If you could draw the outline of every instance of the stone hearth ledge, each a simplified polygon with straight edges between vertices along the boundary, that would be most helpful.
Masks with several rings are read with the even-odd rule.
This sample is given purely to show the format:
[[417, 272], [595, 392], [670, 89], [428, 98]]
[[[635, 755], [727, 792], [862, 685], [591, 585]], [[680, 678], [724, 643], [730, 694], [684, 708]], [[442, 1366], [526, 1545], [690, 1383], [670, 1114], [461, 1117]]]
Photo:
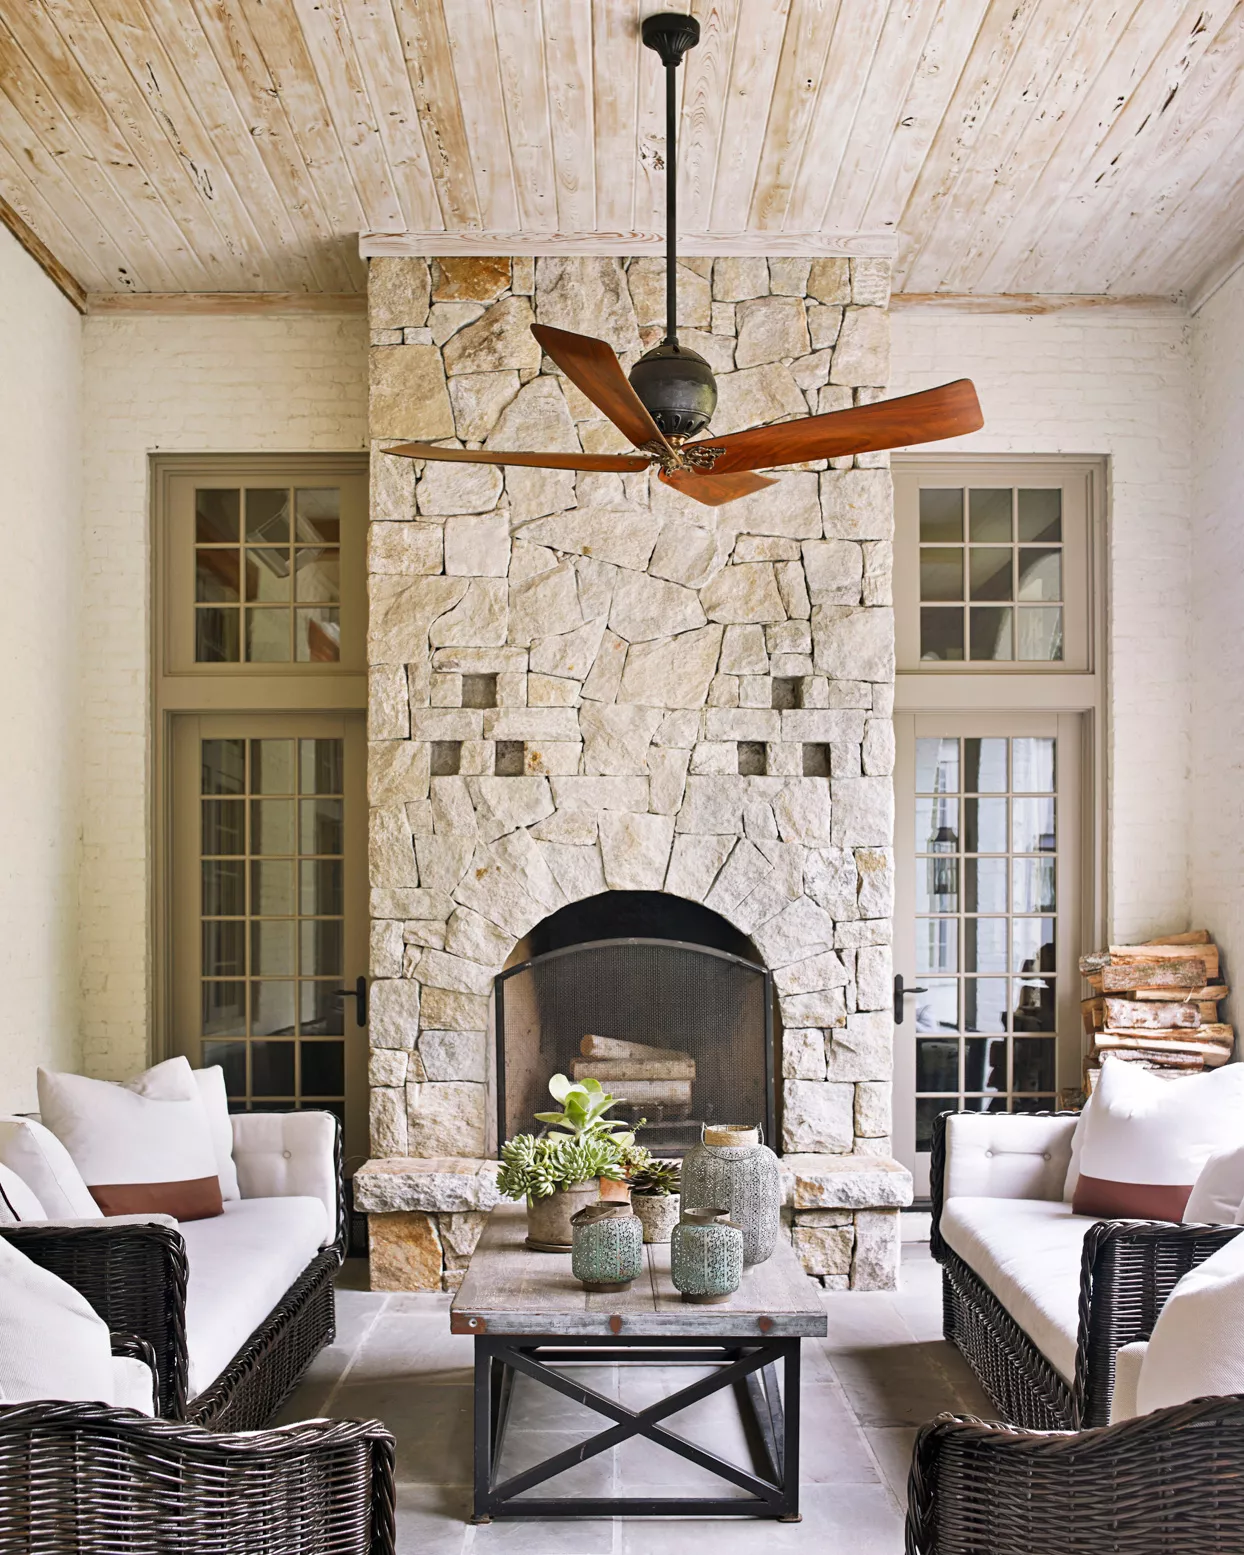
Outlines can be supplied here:
[[[354, 1176], [354, 1204], [369, 1215], [372, 1287], [378, 1290], [456, 1289], [489, 1211], [501, 1198], [496, 1186], [497, 1161], [470, 1157], [386, 1158], [367, 1161]], [[780, 1159], [784, 1220], [806, 1271], [829, 1289], [891, 1289], [896, 1287], [899, 1249], [898, 1212], [913, 1201], [911, 1172], [890, 1157], [793, 1153]]]

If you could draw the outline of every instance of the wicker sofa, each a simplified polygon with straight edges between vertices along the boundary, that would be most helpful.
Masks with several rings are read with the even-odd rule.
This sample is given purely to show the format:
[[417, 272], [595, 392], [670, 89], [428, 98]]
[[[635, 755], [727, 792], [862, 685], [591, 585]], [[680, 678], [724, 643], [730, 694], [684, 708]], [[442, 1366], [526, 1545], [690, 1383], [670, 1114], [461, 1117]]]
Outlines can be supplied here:
[[45, 1555], [135, 1555], [142, 1550], [168, 1555], [395, 1555], [394, 1437], [379, 1422], [317, 1420], [269, 1431], [218, 1435], [189, 1424], [154, 1419], [93, 1403], [36, 1403], [0, 1408], [0, 1550]]
[[932, 1254], [942, 1266], [944, 1333], [962, 1352], [1004, 1420], [1036, 1430], [1067, 1430], [1108, 1424], [1118, 1350], [1150, 1335], [1161, 1306], [1179, 1279], [1238, 1233], [1241, 1228], [1130, 1221], [1097, 1222], [1073, 1215], [1062, 1199], [1077, 1115], [946, 1113], [936, 1121], [931, 1154]]
[[153, 1350], [160, 1415], [218, 1431], [255, 1429], [266, 1424], [335, 1331], [333, 1280], [346, 1247], [339, 1124], [329, 1113], [305, 1111], [296, 1113], [247, 1113], [233, 1116], [233, 1153], [242, 1198], [227, 1203], [223, 1216], [179, 1225], [167, 1219], [22, 1224], [0, 1230], [23, 1253], [79, 1290], [114, 1331], [142, 1340]]

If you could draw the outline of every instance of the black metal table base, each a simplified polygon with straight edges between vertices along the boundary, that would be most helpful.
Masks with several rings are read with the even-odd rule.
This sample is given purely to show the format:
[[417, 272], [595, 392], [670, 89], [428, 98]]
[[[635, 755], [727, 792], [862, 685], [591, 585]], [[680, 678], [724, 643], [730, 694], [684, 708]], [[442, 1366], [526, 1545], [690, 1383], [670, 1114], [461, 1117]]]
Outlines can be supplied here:
[[[474, 1521], [483, 1522], [504, 1518], [693, 1517], [746, 1516], [798, 1521], [800, 1339], [768, 1339], [758, 1342], [683, 1337], [662, 1345], [647, 1337], [475, 1336], [474, 1407]], [[542, 1497], [524, 1494], [556, 1475], [635, 1437], [646, 1438], [748, 1493], [729, 1497]], [[520, 1372], [606, 1417], [613, 1424], [595, 1435], [503, 1481], [497, 1480], [514, 1380]], [[570, 1363], [716, 1366], [718, 1370], [641, 1410], [627, 1408], [553, 1368]], [[735, 1390], [753, 1458], [752, 1473], [665, 1429], [662, 1420], [726, 1387]], [[777, 1363], [782, 1363], [782, 1388], [778, 1386]]]

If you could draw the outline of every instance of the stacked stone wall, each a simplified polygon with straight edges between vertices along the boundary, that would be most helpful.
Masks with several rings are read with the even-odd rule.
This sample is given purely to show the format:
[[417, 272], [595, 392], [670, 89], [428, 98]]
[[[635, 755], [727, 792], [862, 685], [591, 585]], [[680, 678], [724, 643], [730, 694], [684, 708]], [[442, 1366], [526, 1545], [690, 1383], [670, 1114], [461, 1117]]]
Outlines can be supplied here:
[[[787, 470], [773, 487], [717, 509], [697, 504], [647, 473], [616, 475], [411, 461], [383, 455], [384, 446], [409, 437], [503, 450], [627, 452], [630, 444], [542, 354], [528, 327], [537, 321], [606, 338], [627, 367], [663, 334], [663, 262], [650, 259], [374, 260], [371, 269], [370, 759], [372, 924], [371, 1124], [375, 1157], [486, 1157], [491, 980], [522, 935], [560, 906], [608, 890], [661, 890], [706, 904], [748, 935], [774, 974], [781, 1001], [782, 1149], [798, 1154], [888, 1157], [890, 1149], [893, 688], [892, 489], [884, 453]], [[888, 369], [888, 264], [875, 259], [692, 259], [679, 266], [681, 341], [708, 359], [719, 379], [713, 434], [869, 402], [881, 396]], [[846, 1278], [858, 1233], [852, 1216], [795, 1231], [826, 1278]]]

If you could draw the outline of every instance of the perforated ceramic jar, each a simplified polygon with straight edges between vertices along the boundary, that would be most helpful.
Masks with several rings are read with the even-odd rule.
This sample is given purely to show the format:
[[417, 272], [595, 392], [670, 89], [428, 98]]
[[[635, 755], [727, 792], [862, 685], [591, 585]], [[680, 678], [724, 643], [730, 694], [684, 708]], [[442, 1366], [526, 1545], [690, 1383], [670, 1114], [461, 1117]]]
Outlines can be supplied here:
[[700, 1207], [683, 1210], [683, 1217], [671, 1234], [671, 1276], [684, 1301], [701, 1304], [724, 1303], [740, 1284], [743, 1266], [743, 1238], [741, 1232], [728, 1222], [726, 1211], [718, 1207]]
[[742, 1232], [745, 1266], [763, 1262], [771, 1256], [780, 1232], [781, 1189], [778, 1159], [761, 1141], [759, 1128], [733, 1125], [705, 1126], [701, 1142], [685, 1155], [682, 1167], [682, 1197], [684, 1208], [725, 1206], [732, 1224]]
[[643, 1226], [627, 1204], [601, 1202], [589, 1206], [572, 1217], [572, 1274], [591, 1292], [617, 1292], [626, 1290], [641, 1271], [643, 1264]]

